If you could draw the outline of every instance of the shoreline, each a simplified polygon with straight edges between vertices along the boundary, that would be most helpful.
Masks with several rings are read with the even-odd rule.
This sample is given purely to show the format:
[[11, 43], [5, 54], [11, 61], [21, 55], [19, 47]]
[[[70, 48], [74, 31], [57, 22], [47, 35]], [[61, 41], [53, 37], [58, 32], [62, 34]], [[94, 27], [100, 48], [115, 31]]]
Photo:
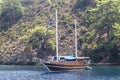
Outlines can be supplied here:
[[90, 66], [120, 66], [120, 63], [91, 63]]
[[[120, 63], [91, 63], [90, 66], [120, 66]], [[41, 65], [41, 63], [32, 63], [28, 64], [30, 63], [26, 64], [20, 64], [18, 63], [14, 64], [10, 63], [12, 64], [8, 63], [10, 64], [3, 63], [1, 64], [0, 65], [30, 65], [30, 66], [34, 65], [32, 66], [37, 65]]]
[[32, 62], [30, 63], [0, 63], [0, 65], [37, 65], [41, 63], [36, 63]]

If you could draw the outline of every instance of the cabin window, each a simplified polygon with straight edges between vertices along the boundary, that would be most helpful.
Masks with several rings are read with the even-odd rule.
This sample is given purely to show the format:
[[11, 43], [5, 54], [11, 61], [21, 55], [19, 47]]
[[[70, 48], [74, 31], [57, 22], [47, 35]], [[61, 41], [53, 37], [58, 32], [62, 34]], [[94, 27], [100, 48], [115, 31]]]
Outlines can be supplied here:
[[64, 57], [60, 57], [60, 60], [64, 60]]
[[66, 61], [76, 61], [76, 59], [66, 59]]
[[54, 60], [57, 60], [57, 57], [54, 57]]

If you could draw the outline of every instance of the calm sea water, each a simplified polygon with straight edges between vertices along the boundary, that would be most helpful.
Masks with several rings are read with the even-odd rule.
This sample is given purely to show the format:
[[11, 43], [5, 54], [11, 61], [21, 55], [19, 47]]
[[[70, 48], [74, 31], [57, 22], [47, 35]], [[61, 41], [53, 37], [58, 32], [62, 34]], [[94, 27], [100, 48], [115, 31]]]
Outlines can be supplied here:
[[74, 71], [58, 72], [47, 72], [43, 67], [37, 66], [16, 66], [12, 65], [12, 66], [1, 65], [0, 68], [0, 80], [120, 80], [120, 66], [97, 66], [91, 67], [94, 69], [90, 70], [80, 70]]

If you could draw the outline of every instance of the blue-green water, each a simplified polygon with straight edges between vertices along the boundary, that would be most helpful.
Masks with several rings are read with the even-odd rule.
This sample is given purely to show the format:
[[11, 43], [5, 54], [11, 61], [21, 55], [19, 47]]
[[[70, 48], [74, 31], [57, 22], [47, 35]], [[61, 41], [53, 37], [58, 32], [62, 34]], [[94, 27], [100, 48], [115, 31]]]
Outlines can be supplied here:
[[90, 70], [80, 70], [74, 71], [58, 72], [48, 72], [43, 68], [39, 66], [16, 66], [12, 65], [12, 66], [1, 65], [0, 68], [0, 80], [120, 80], [120, 66], [97, 66], [91, 67], [94, 69]]

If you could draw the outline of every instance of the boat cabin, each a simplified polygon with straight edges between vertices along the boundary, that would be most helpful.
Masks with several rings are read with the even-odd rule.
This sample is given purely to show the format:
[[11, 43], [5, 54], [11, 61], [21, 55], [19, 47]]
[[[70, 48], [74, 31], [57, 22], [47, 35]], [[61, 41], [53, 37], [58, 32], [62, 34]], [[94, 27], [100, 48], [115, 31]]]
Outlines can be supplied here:
[[[89, 59], [89, 57], [80, 57], [68, 56], [59, 56], [58, 59], [60, 61], [84, 61], [82, 60], [88, 61]], [[57, 57], [55, 55], [53, 59], [56, 60], [57, 60]]]
[[[76, 57], [72, 56], [59, 56], [58, 59], [60, 61], [76, 61]], [[57, 57], [55, 55], [54, 60], [57, 60]]]

